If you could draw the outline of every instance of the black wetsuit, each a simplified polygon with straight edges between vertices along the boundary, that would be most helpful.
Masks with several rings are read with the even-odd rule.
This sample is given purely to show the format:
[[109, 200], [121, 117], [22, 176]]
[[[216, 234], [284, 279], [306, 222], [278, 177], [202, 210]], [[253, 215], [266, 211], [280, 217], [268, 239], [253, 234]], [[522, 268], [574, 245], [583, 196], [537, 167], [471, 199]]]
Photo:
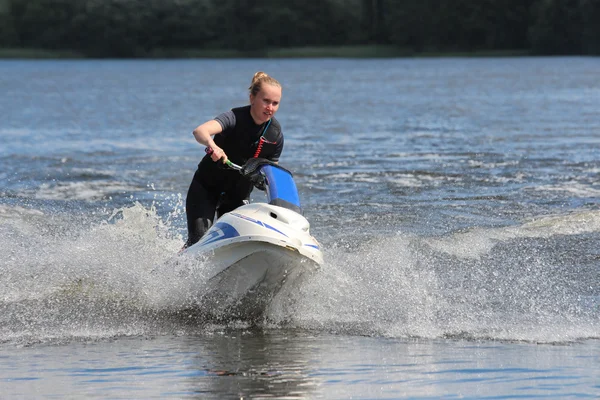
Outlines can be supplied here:
[[[188, 232], [187, 248], [197, 242], [204, 234], [212, 224], [216, 213], [218, 217], [242, 205], [244, 200], [248, 200], [254, 185], [238, 172], [227, 167], [222, 162], [214, 162], [209, 155], [205, 155], [199, 164], [189, 188], [186, 200], [186, 209]], [[284, 141], [279, 122], [274, 118], [264, 124], [256, 125], [250, 114], [250, 105], [233, 109], [216, 117], [215, 120], [219, 122], [223, 128], [222, 133], [215, 135], [214, 140], [215, 144], [223, 149], [229, 160], [235, 164], [242, 165], [249, 159], [253, 157], [258, 157], [277, 162], [282, 152]]]

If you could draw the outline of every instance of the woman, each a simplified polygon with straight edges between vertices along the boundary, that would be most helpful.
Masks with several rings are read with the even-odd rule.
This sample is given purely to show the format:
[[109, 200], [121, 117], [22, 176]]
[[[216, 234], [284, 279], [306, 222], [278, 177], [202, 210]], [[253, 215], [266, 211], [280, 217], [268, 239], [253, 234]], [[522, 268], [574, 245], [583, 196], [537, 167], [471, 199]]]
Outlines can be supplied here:
[[256, 157], [264, 158], [274, 162], [278, 161], [283, 148], [284, 140], [279, 122], [274, 118], [280, 104], [282, 89], [279, 82], [263, 72], [257, 72], [253, 78], [249, 90], [250, 105], [232, 109], [197, 127], [193, 132], [196, 141], [209, 150], [199, 164], [189, 188], [186, 200], [186, 209], [188, 232], [188, 238], [184, 248], [197, 243], [212, 224], [216, 213], [220, 216], [242, 205], [244, 200], [248, 200], [253, 187], [252, 183], [238, 172], [223, 165], [228, 159], [239, 165], [244, 164], [249, 158]]

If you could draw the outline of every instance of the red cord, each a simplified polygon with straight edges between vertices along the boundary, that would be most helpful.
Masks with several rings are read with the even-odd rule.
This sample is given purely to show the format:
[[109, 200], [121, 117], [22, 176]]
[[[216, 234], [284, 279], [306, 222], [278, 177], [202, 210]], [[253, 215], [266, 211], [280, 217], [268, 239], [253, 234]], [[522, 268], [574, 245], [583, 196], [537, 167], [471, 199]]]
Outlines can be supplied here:
[[258, 157], [260, 154], [262, 148], [265, 141], [264, 137], [261, 137], [255, 153], [254, 156], [254, 158], [258, 158]]

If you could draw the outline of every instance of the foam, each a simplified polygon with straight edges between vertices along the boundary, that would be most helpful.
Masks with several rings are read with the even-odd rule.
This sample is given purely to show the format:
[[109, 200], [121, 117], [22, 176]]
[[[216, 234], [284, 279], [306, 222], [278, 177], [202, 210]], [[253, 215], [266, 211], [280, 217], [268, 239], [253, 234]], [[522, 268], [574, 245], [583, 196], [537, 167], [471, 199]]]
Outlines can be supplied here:
[[537, 191], [542, 192], [559, 192], [568, 193], [573, 196], [578, 197], [600, 197], [600, 188], [596, 188], [588, 184], [581, 183], [576, 181], [569, 181], [558, 185], [541, 185], [534, 188], [529, 188], [529, 190]]
[[486, 254], [499, 242], [505, 242], [519, 238], [547, 238], [557, 235], [573, 235], [596, 232], [600, 232], [600, 211], [581, 211], [563, 215], [551, 216], [544, 216], [534, 219], [519, 226], [514, 226], [499, 228], [475, 228], [465, 232], [456, 233], [447, 237], [426, 239], [426, 241], [432, 248], [460, 258], [470, 258], [477, 259]]
[[24, 191], [24, 195], [32, 195], [35, 199], [54, 200], [77, 200], [92, 201], [106, 198], [118, 193], [127, 193], [145, 190], [122, 182], [110, 180], [95, 180], [93, 181], [64, 182], [42, 183], [38, 189], [32, 191], [28, 190]]
[[[537, 249], [535, 258], [530, 257], [531, 249], [520, 243], [512, 245], [509, 240], [516, 238], [546, 238], [555, 236], [600, 232], [600, 211], [581, 211], [571, 214], [536, 218], [515, 227], [487, 229], [481, 228], [454, 234], [442, 239], [402, 234], [390, 236], [372, 236], [330, 244], [325, 249], [325, 264], [316, 274], [307, 276], [297, 285], [284, 287], [270, 305], [264, 322], [267, 327], [285, 327], [363, 335], [405, 337], [516, 340], [539, 342], [564, 342], [600, 336], [598, 321], [600, 298], [570, 291], [570, 280], [587, 278], [564, 274], [543, 254], [552, 252], [552, 247]], [[41, 211], [20, 206], [0, 206], [0, 219], [11, 223], [0, 224], [0, 257], [4, 279], [0, 285], [0, 340], [33, 342], [78, 337], [95, 338], [116, 335], [137, 335], [184, 331], [188, 325], [187, 312], [209, 278], [203, 260], [175, 256], [183, 242], [168, 222], [158, 217], [154, 209], [136, 203], [129, 207], [118, 208], [94, 222], [66, 215], [47, 215]], [[481, 255], [490, 253], [500, 241], [507, 243], [509, 256], [480, 260]]]

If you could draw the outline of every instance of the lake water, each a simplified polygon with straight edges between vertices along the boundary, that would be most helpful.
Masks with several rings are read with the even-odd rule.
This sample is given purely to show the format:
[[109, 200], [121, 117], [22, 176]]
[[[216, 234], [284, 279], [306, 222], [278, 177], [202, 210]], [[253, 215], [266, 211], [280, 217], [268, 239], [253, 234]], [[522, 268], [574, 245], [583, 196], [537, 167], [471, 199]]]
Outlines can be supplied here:
[[[599, 398], [600, 386], [600, 58], [494, 58], [476, 59], [288, 60], [0, 61], [0, 387], [7, 398], [337, 398]], [[188, 276], [202, 278], [202, 263], [186, 266], [188, 274], [166, 268], [185, 239], [184, 195], [203, 152], [190, 133], [199, 124], [232, 107], [247, 104], [247, 88], [255, 71], [266, 70], [285, 86], [278, 116], [287, 141], [280, 164], [294, 172], [305, 214], [324, 249], [325, 265], [299, 287], [286, 287], [271, 303], [263, 323], [255, 327], [241, 320], [222, 325], [200, 321], [184, 314], [196, 282]]]

